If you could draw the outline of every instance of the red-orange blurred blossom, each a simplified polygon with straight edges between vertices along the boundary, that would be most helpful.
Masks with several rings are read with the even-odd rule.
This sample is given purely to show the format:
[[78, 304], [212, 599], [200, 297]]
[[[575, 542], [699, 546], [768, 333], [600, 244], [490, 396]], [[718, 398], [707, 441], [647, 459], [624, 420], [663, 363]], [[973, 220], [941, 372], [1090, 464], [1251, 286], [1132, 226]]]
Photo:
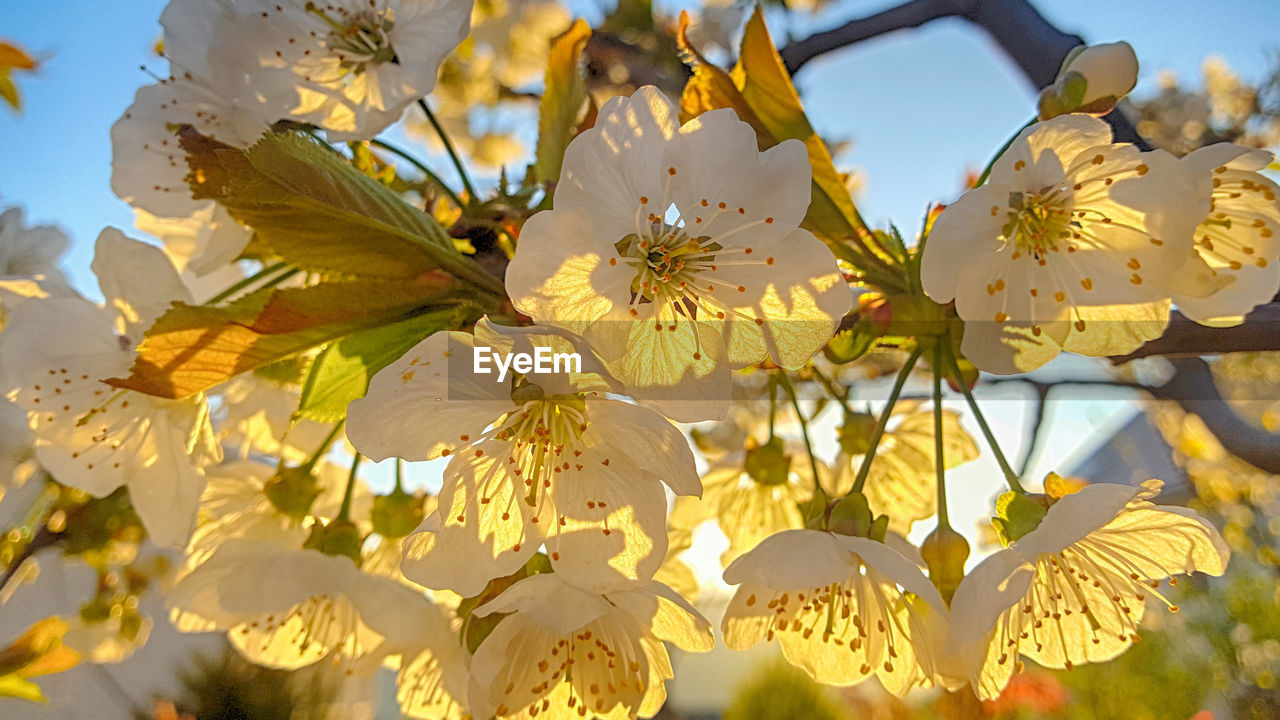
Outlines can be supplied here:
[[990, 716], [1026, 709], [1038, 713], [1048, 713], [1057, 711], [1065, 707], [1069, 699], [1067, 691], [1051, 672], [1039, 671], [1030, 671], [1013, 677], [997, 700], [984, 702], [984, 708]]
[[875, 329], [883, 333], [888, 333], [893, 319], [893, 310], [889, 298], [879, 293], [873, 292], [864, 292], [857, 297], [858, 308], [855, 312], [859, 317], [867, 319]]

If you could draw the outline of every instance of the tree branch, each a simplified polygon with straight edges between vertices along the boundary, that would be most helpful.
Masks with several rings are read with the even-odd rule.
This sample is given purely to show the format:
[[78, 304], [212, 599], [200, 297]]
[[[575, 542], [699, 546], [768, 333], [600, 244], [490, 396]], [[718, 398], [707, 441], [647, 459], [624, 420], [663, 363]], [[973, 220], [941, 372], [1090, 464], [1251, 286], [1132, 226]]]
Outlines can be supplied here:
[[1148, 390], [1153, 397], [1175, 402], [1186, 412], [1197, 415], [1225, 449], [1232, 454], [1263, 471], [1280, 475], [1280, 436], [1250, 424], [1237, 415], [1218, 390], [1208, 363], [1199, 358], [1181, 358], [1170, 360], [1175, 369], [1174, 375], [1166, 384]]
[[904, 4], [867, 17], [853, 20], [837, 28], [819, 33], [795, 42], [779, 51], [789, 72], [793, 75], [811, 59], [831, 51], [852, 45], [864, 40], [899, 30], [918, 27], [936, 19], [960, 15], [977, 3], [970, 0], [912, 0]]
[[1169, 326], [1161, 337], [1146, 343], [1130, 354], [1109, 358], [1113, 364], [1119, 365], [1136, 359], [1155, 356], [1176, 357], [1197, 357], [1202, 355], [1241, 352], [1280, 351], [1280, 302], [1260, 306], [1247, 315], [1241, 325], [1228, 328], [1213, 328], [1200, 325], [1176, 311], [1172, 313]]
[[1177, 358], [1170, 361], [1174, 368], [1174, 375], [1165, 383], [1158, 386], [1149, 386], [1129, 381], [1084, 379], [1078, 380], [1041, 381], [1026, 377], [986, 379], [984, 383], [992, 385], [1015, 383], [1029, 385], [1041, 398], [1054, 388], [1066, 386], [1101, 386], [1140, 390], [1158, 400], [1174, 402], [1185, 412], [1198, 416], [1227, 451], [1265, 472], [1280, 474], [1280, 436], [1250, 424], [1237, 415], [1218, 390], [1208, 363], [1199, 358]]
[[[904, 4], [865, 18], [855, 19], [837, 28], [819, 33], [789, 45], [779, 52], [792, 75], [815, 57], [887, 33], [919, 27], [933, 20], [949, 17], [962, 18], [986, 30], [1016, 64], [1034, 87], [1040, 89], [1052, 83], [1068, 53], [1085, 41], [1078, 36], [1061, 31], [1044, 18], [1027, 0], [912, 0]], [[1113, 128], [1115, 141], [1133, 143], [1145, 150], [1150, 148], [1126, 116], [1117, 109], [1104, 118]]]

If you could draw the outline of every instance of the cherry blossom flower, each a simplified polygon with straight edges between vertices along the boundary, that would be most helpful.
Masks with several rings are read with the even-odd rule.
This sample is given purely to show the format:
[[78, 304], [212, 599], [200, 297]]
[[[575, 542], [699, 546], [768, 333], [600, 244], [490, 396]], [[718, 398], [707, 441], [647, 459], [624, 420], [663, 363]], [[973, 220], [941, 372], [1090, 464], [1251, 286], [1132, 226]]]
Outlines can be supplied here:
[[211, 78], [231, 92], [232, 97], [258, 97], [264, 112], [279, 111], [279, 117], [314, 123], [327, 130], [332, 140], [370, 139], [397, 120], [409, 105], [433, 89], [440, 63], [467, 35], [473, 2], [465, 0], [174, 0], [164, 15], [167, 45], [181, 45], [180, 63], [222, 74]]
[[539, 322], [582, 334], [612, 371], [641, 401], [661, 400], [663, 412], [674, 419], [691, 422], [723, 415], [724, 407], [707, 401], [728, 400], [727, 371], [769, 358], [783, 367], [798, 368], [827, 343], [853, 300], [828, 248], [799, 225], [809, 206], [811, 173], [804, 145], [792, 139], [759, 153], [755, 131], [728, 109], [710, 111], [679, 127], [674, 106], [654, 87], [643, 87], [630, 97], [613, 98], [602, 107], [594, 126], [570, 142], [555, 193], [555, 210], [535, 214], [525, 226], [505, 280], [516, 307]]
[[[1094, 356], [1124, 354], [1164, 332], [1171, 298], [1164, 279], [1183, 270], [1191, 251], [1192, 231], [1204, 216], [1189, 169], [1164, 151], [1141, 152], [1130, 144], [1113, 144], [1110, 128], [1103, 121], [1083, 115], [1066, 115], [1026, 128], [994, 165], [988, 183], [969, 191], [939, 215], [928, 237], [920, 267], [924, 290], [935, 302], [955, 301], [957, 312], [965, 322], [962, 352], [982, 370], [1005, 374], [1034, 369], [1064, 350]], [[1204, 297], [1221, 288], [1207, 272], [1183, 279], [1183, 292]]]
[[1163, 486], [1157, 479], [1140, 485], [1091, 484], [1052, 503], [1038, 526], [980, 563], [962, 581], [953, 598], [949, 653], [961, 653], [978, 696], [985, 699], [996, 698], [1014, 673], [1021, 653], [1045, 667], [1070, 669], [1077, 664], [1110, 660], [1123, 652], [1135, 641], [1149, 596], [1177, 610], [1160, 590], [1160, 581], [1178, 574], [1197, 572], [1222, 575], [1230, 554], [1220, 534], [1194, 511], [1181, 507], [1154, 505], [1149, 501]]
[[269, 124], [224, 96], [202, 81], [179, 76], [165, 79], [139, 89], [132, 104], [112, 127], [112, 189], [122, 199], [134, 207], [160, 217], [189, 218], [202, 212], [212, 213], [213, 200], [194, 200], [187, 178], [189, 170], [185, 153], [179, 145], [178, 129], [188, 125], [204, 136], [234, 147], [247, 148], [269, 129]]
[[[277, 467], [259, 462], [242, 460], [219, 465], [206, 470], [207, 485], [202, 496], [197, 526], [187, 548], [187, 561], [192, 566], [201, 564], [226, 541], [240, 538], [282, 545], [288, 544], [301, 545], [307, 536], [307, 523], [314, 518], [331, 519], [337, 515], [347, 483], [347, 470], [322, 461], [314, 469], [315, 493], [310, 506], [304, 513], [287, 512], [271, 500], [271, 484], [278, 472]], [[370, 494], [361, 482], [354, 491], [351, 513], [358, 518], [368, 513]]]
[[752, 440], [746, 448], [714, 460], [702, 476], [704, 495], [700, 498], [686, 497], [677, 499], [670, 519], [671, 525], [691, 530], [705, 521], [713, 520], [729, 540], [729, 546], [719, 559], [725, 566], [776, 532], [804, 527], [804, 508], [812, 500], [814, 484], [803, 445], [795, 443], [785, 444], [778, 438], [775, 443], [762, 446]]
[[402, 713], [408, 717], [423, 720], [459, 720], [467, 715], [466, 706], [470, 680], [470, 655], [460, 638], [461, 627], [444, 607], [434, 604], [424, 619], [430, 625], [425, 645], [419, 649], [405, 653], [397, 677], [397, 699]]
[[[888, 514], [890, 530], [904, 535], [908, 533], [913, 523], [933, 516], [936, 512], [937, 493], [936, 489], [935, 446], [932, 408], [921, 410], [919, 402], [900, 402], [895, 406], [891, 420], [892, 426], [881, 438], [863, 490], [873, 514]], [[875, 418], [867, 414], [848, 414], [841, 428], [841, 454], [837, 461], [838, 471], [823, 476], [824, 488], [830, 497], [842, 497], [851, 491], [858, 470], [864, 458]], [[944, 460], [948, 469], [976, 459], [979, 452], [976, 444], [963, 428], [956, 413], [943, 410]]]
[[693, 495], [701, 492], [691, 451], [683, 435], [663, 417], [648, 408], [604, 397], [603, 370], [583, 364], [582, 373], [532, 374], [499, 384], [495, 376], [473, 373], [476, 347], [490, 348], [499, 353], [532, 352], [537, 346], [570, 353], [577, 348], [570, 336], [551, 329], [500, 327], [485, 320], [477, 324], [474, 336], [459, 332], [434, 334], [373, 377], [367, 396], [349, 406], [347, 434], [355, 448], [375, 461], [395, 456], [412, 461], [455, 455], [445, 470], [438, 508], [406, 543], [403, 571], [411, 579], [430, 588], [447, 588], [467, 597], [478, 593], [491, 578], [507, 575], [523, 565], [546, 542], [553, 565], [585, 586], [624, 577], [649, 578], [667, 553], [665, 484], [678, 494]]
[[99, 235], [93, 267], [107, 304], [104, 309], [80, 298], [53, 298], [22, 303], [14, 312], [0, 339], [0, 361], [4, 364], [9, 396], [25, 410], [35, 435], [35, 457], [58, 481], [101, 497], [127, 484], [132, 504], [155, 543], [184, 545], [192, 530], [205, 481], [200, 467], [221, 457], [209, 425], [209, 411], [203, 394], [172, 401], [112, 387], [101, 381], [127, 374], [144, 331], [173, 301], [191, 299], [163, 251], [128, 238], [111, 227]]
[[1201, 196], [1211, 198], [1208, 212], [1195, 231], [1195, 264], [1207, 264], [1213, 274], [1235, 280], [1205, 299], [1184, 292], [1179, 277], [1171, 277], [1169, 285], [1173, 300], [1183, 314], [1201, 324], [1220, 327], [1241, 324], [1244, 315], [1257, 306], [1270, 301], [1280, 290], [1280, 229], [1280, 187], [1259, 172], [1275, 159], [1271, 153], [1226, 143], [1221, 143], [1196, 150], [1183, 158], [1181, 162], [1195, 173]]
[[739, 585], [723, 618], [724, 644], [739, 651], [764, 640], [777, 640], [786, 658], [821, 683], [846, 686], [856, 684], [874, 673], [888, 692], [901, 696], [913, 687], [931, 684], [935, 669], [933, 633], [945, 626], [946, 608], [938, 592], [916, 565], [888, 546], [870, 539], [841, 535], [818, 530], [797, 529], [775, 534], [733, 562], [724, 572], [725, 582]]
[[[140, 209], [136, 211], [135, 227], [159, 239], [179, 270], [198, 278], [221, 275], [226, 278], [224, 270], [233, 264], [248, 244], [252, 231], [234, 220], [221, 205], [209, 204], [186, 217], [159, 217]], [[240, 278], [233, 277], [222, 283], [222, 288], [230, 285]]]
[[43, 286], [61, 288], [66, 287], [66, 280], [59, 266], [60, 259], [67, 249], [70, 239], [59, 229], [52, 226], [41, 226], [27, 227], [24, 221], [24, 214], [22, 208], [12, 207], [0, 212], [0, 279], [5, 280], [23, 278], [38, 279]]
[[179, 581], [168, 598], [181, 631], [223, 630], [238, 651], [257, 664], [292, 670], [329, 659], [360, 675], [373, 672], [385, 658], [422, 647], [430, 633], [431, 603], [423, 595], [391, 579], [363, 572], [350, 557], [243, 538], [225, 541], [210, 558]]
[[674, 591], [658, 582], [633, 582], [617, 584], [598, 593], [577, 588], [557, 574], [538, 574], [521, 580], [475, 611], [479, 617], [510, 612], [477, 648], [471, 660], [472, 689], [469, 694], [472, 716], [510, 718], [578, 718], [589, 713], [603, 718], [650, 717], [660, 709], [666, 697], [664, 681], [674, 676], [664, 641], [690, 652], [710, 651], [714, 642], [709, 623]]

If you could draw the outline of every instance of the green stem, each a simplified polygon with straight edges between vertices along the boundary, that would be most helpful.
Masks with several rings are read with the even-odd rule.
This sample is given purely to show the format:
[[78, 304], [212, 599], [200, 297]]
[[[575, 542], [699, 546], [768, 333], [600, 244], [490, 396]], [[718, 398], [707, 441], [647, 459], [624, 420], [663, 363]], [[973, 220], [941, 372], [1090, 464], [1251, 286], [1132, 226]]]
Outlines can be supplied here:
[[307, 460], [300, 467], [307, 470], [312, 469], [327, 452], [332, 444], [344, 427], [345, 420], [339, 420], [334, 426], [319, 446]]
[[205, 305], [215, 305], [231, 297], [257, 282], [279, 271], [288, 265], [284, 262], [279, 262], [272, 265], [265, 267], [258, 272], [237, 282], [229, 287], [206, 302]]
[[834, 382], [819, 371], [817, 367], [814, 366], [809, 369], [824, 387], [832, 398], [838, 402], [846, 413], [853, 413], [852, 409], [848, 403], [848, 393], [847, 389], [843, 392], [839, 391], [836, 387]]
[[1038, 117], [1033, 117], [1015, 132], [1008, 139], [986, 165], [982, 173], [977, 180], [975, 187], [983, 185], [989, 177], [994, 165], [1012, 145], [1022, 131], [1034, 124], [1038, 121]]
[[396, 155], [411, 164], [442, 190], [456, 207], [461, 208], [466, 207], [457, 194], [438, 175], [422, 162], [404, 150], [379, 139], [369, 140], [370, 144]]
[[876, 426], [853, 485], [852, 492], [860, 493], [864, 486], [878, 447], [884, 433], [893, 410], [912, 369], [922, 354], [922, 349], [917, 347], [912, 353], [898, 375], [889, 397]]
[[949, 365], [957, 386], [961, 389], [986, 441], [1003, 473], [1007, 484], [1012, 491], [1025, 494], [1026, 492], [1021, 485], [1017, 474], [1012, 468], [1002, 451], [982, 412], [971, 390], [965, 381], [954, 353], [951, 349], [949, 337], [942, 337], [938, 341], [946, 343], [945, 349]]
[[357, 470], [363, 456], [357, 452], [354, 456], [339, 512], [336, 518], [336, 522], [348, 522], [349, 518], [354, 490], [356, 484]]
[[777, 382], [774, 375], [770, 375], [768, 384], [770, 405], [769, 428], [769, 439], [771, 440], [775, 435], [775, 421], [777, 409], [776, 397], [777, 391]]
[[452, 161], [460, 177], [468, 196], [469, 204], [473, 204], [477, 201], [478, 196], [461, 159], [444, 129], [424, 99], [418, 99], [418, 105], [423, 111], [436, 132]]
[[402, 478], [403, 466], [403, 460], [400, 458], [396, 458], [395, 463], [395, 471], [394, 476], [395, 482], [394, 493], [399, 493], [403, 492]]
[[933, 361], [933, 407], [937, 504], [938, 524], [939, 528], [950, 528], [945, 483], [945, 471], [946, 473], [943, 428], [942, 381], [942, 347], [940, 343], [935, 345]]
[[807, 421], [800, 407], [797, 396], [787, 377], [785, 370], [779, 370], [776, 376], [789, 397], [796, 413], [800, 424], [803, 440], [805, 444], [812, 474], [814, 487], [812, 503], [808, 515], [812, 517], [823, 494], [821, 488], [818, 465], [811, 441]]

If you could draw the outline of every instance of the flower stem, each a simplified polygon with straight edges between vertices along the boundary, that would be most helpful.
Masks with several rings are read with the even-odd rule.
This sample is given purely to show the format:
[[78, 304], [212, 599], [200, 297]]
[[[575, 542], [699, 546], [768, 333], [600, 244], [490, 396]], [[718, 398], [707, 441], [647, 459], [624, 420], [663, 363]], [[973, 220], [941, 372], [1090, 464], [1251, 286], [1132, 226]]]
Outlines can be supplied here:
[[395, 458], [395, 471], [394, 475], [395, 483], [394, 491], [398, 493], [403, 491], [402, 479], [403, 467], [403, 460], [400, 458]]
[[337, 522], [348, 522], [349, 518], [354, 489], [356, 482], [357, 470], [363, 458], [362, 454], [356, 453], [353, 458], [351, 467], [339, 512], [336, 518]]
[[948, 362], [957, 386], [961, 389], [986, 441], [1003, 473], [1007, 484], [1012, 491], [1025, 494], [1026, 492], [1021, 485], [1017, 474], [1009, 463], [1002, 451], [981, 410], [971, 390], [964, 379], [954, 353], [951, 349], [948, 337], [938, 339], [947, 343], [945, 348]]
[[911, 354], [896, 378], [894, 385], [874, 431], [854, 482], [852, 492], [857, 493], [862, 491], [869, 473], [878, 445], [882, 438], [895, 405], [912, 370], [922, 353], [922, 349], [917, 347]]
[[460, 177], [468, 196], [469, 204], [474, 204], [478, 197], [467, 172], [461, 160], [448, 135], [424, 99], [419, 98], [418, 104], [425, 114], [440, 139], [452, 161]]
[[300, 467], [309, 470], [315, 466], [318, 462], [328, 451], [330, 447], [339, 434], [343, 429], [345, 423], [345, 419], [337, 422], [319, 446], [307, 460]]
[[842, 392], [836, 388], [835, 383], [818, 370], [815, 365], [809, 369], [824, 387], [832, 398], [838, 402], [838, 403], [846, 413], [852, 413], [852, 410], [848, 403], [848, 392], [847, 388]]
[[933, 403], [937, 505], [938, 523], [939, 528], [950, 528], [945, 483], [945, 457], [943, 430], [942, 382], [942, 344], [935, 344], [933, 362]]
[[799, 421], [803, 438], [806, 448], [813, 480], [814, 487], [812, 504], [809, 513], [812, 516], [822, 495], [818, 465], [811, 441], [806, 418], [802, 412], [795, 392], [787, 377], [785, 370], [780, 370], [776, 375], [781, 385], [788, 394]]
[[777, 381], [773, 375], [771, 375], [768, 384], [770, 405], [769, 426], [769, 439], [775, 438], [775, 421], [777, 410]]
[[464, 204], [456, 193], [433, 171], [429, 167], [406, 151], [377, 138], [369, 141], [370, 144], [396, 155], [411, 164], [442, 190], [454, 204], [457, 208], [465, 208]]
[[284, 262], [279, 262], [266, 267], [253, 275], [242, 279], [207, 301], [204, 305], [215, 305], [231, 297], [255, 283], [279, 271], [288, 265]]

